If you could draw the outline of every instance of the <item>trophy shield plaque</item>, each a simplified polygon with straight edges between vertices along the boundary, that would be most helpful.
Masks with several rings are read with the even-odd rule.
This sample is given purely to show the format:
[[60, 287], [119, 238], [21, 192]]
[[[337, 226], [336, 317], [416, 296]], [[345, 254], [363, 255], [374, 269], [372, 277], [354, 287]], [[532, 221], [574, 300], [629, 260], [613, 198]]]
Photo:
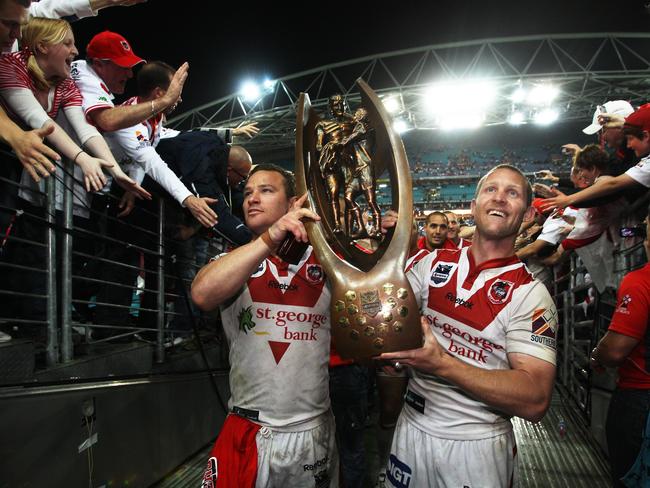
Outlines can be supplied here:
[[[410, 245], [413, 212], [412, 185], [408, 163], [402, 142], [392, 129], [390, 119], [378, 97], [364, 81], [357, 81], [361, 96], [361, 105], [353, 114], [346, 112], [342, 95], [333, 95], [329, 100], [329, 114], [319, 115], [311, 105], [308, 95], [301, 92], [297, 112], [296, 141], [296, 183], [299, 196], [307, 192], [309, 207], [321, 217], [321, 221], [305, 223], [311, 244], [330, 280], [332, 288], [331, 321], [332, 334], [337, 352], [344, 358], [366, 361], [380, 353], [422, 347], [422, 338], [419, 308], [404, 271]], [[383, 237], [380, 230], [381, 218], [375, 195], [376, 179], [385, 173], [389, 175], [393, 209], [399, 214], [396, 226]], [[356, 198], [364, 196], [369, 221], [364, 224]], [[373, 251], [358, 245], [358, 237], [366, 237], [377, 244]]]

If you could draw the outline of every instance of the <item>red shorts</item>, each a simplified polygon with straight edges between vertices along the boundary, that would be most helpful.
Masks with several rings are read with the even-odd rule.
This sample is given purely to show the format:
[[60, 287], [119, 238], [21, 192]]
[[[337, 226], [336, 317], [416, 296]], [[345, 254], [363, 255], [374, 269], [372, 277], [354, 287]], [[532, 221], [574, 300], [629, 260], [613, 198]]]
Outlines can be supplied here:
[[230, 414], [226, 419], [219, 435], [211, 451], [207, 466], [203, 476], [202, 488], [254, 488], [257, 476], [257, 453], [256, 436], [261, 426], [239, 416]]

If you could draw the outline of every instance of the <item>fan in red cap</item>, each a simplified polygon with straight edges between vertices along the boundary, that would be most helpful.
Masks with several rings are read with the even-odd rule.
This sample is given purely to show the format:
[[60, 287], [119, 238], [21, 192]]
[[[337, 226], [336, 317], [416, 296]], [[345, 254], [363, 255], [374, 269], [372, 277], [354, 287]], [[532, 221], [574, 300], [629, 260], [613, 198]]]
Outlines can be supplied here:
[[105, 60], [109, 60], [121, 67], [126, 68], [131, 68], [136, 65], [145, 61], [134, 53], [128, 41], [122, 35], [109, 31], [104, 31], [94, 36], [87, 46], [86, 50], [88, 58]]

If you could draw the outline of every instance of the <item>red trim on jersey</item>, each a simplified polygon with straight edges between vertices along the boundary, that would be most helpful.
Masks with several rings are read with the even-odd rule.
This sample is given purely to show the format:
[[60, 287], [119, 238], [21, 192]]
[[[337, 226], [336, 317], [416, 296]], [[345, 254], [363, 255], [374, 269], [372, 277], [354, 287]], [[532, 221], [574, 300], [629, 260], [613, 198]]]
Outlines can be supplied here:
[[560, 242], [564, 250], [568, 251], [580, 248], [592, 243], [599, 239], [602, 234], [602, 232], [594, 236], [582, 239], [565, 239]]
[[202, 488], [254, 488], [257, 476], [257, 453], [256, 436], [261, 426], [235, 414], [229, 414], [226, 418], [215, 444], [210, 452], [207, 466], [203, 476]]
[[[316, 305], [322, 293], [325, 282], [325, 275], [318, 284], [308, 278], [309, 267], [320, 266], [313, 252], [298, 270], [284, 291], [280, 286], [273, 286], [278, 284], [276, 279], [271, 270], [270, 262], [277, 267], [278, 273], [281, 277], [282, 270], [288, 270], [288, 265], [279, 259], [272, 256], [265, 261], [265, 270], [263, 275], [256, 278], [250, 278], [247, 284], [253, 302], [287, 305], [291, 306], [312, 307]], [[282, 267], [278, 268], [278, 262]]]
[[[429, 286], [428, 307], [461, 322], [479, 331], [485, 329], [491, 322], [486, 322], [486, 317], [495, 317], [510, 303], [515, 289], [522, 285], [530, 283], [533, 278], [523, 265], [512, 270], [508, 270], [485, 282], [484, 286], [467, 299], [458, 304], [457, 289], [458, 266], [453, 269], [446, 283], [440, 287]], [[522, 262], [516, 257], [511, 257], [486, 261], [479, 266], [475, 265], [470, 249], [467, 253], [470, 269], [467, 278], [462, 287], [470, 290], [474, 281], [481, 271], [489, 269], [500, 268]], [[446, 263], [459, 263], [463, 253], [458, 250], [440, 250], [431, 265], [431, 273], [435, 270], [439, 262]], [[495, 288], [504, 294], [495, 299], [494, 294]]]
[[617, 306], [611, 320], [608, 330], [638, 339], [640, 341], [625, 361], [618, 369], [618, 387], [625, 389], [650, 389], [650, 328], [648, 324], [650, 317], [650, 264], [646, 264], [643, 268], [629, 273], [623, 279], [617, 293]]

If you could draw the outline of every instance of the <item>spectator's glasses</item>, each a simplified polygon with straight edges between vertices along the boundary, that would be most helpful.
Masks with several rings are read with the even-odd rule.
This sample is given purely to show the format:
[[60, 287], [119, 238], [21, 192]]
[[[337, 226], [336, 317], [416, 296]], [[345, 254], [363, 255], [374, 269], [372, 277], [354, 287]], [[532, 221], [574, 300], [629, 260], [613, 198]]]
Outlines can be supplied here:
[[235, 184], [233, 188], [238, 191], [243, 191], [244, 188], [246, 184], [248, 178], [248, 174], [244, 174], [238, 171], [231, 167], [229, 167], [229, 171], [236, 174], [237, 175], [241, 178], [240, 181]]

